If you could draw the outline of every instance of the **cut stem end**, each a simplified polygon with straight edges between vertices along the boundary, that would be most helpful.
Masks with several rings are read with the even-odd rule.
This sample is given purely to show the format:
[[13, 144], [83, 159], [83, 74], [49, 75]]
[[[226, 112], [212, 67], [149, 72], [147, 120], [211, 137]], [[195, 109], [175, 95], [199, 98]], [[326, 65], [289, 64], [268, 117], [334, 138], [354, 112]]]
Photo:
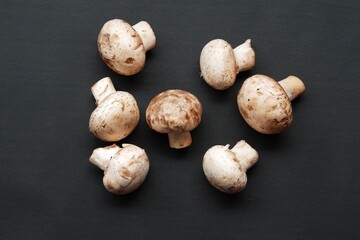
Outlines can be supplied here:
[[288, 76], [288, 77], [278, 82], [285, 91], [287, 94], [290, 100], [291, 101], [300, 95], [305, 91], [305, 86], [303, 82], [298, 78], [294, 76]]
[[101, 169], [102, 170], [106, 170], [104, 169], [108, 166], [109, 162], [121, 148], [115, 144], [112, 144], [112, 145], [105, 147], [95, 149], [89, 159], [90, 162]]
[[154, 48], [156, 44], [156, 38], [154, 32], [149, 24], [145, 21], [142, 21], [132, 26], [133, 28], [139, 35], [142, 40], [145, 50], [146, 51], [150, 50]]
[[109, 95], [115, 92], [116, 92], [115, 88], [110, 78], [108, 77], [104, 77], [106, 78], [103, 78], [97, 82], [92, 86], [91, 91], [96, 101], [96, 105], [97, 105], [104, 99]]
[[230, 150], [235, 153], [236, 157], [245, 171], [252, 167], [258, 160], [259, 157], [257, 151], [254, 149], [247, 143], [243, 140], [241, 140]]

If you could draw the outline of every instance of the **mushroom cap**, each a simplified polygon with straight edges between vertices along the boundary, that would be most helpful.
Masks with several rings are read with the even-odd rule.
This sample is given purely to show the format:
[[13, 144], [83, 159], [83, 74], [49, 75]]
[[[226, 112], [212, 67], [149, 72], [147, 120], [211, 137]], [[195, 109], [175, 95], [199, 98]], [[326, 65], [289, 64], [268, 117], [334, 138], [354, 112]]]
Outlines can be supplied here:
[[237, 96], [237, 101], [239, 110], [244, 119], [252, 128], [261, 133], [268, 134], [274, 134], [279, 133], [291, 126], [292, 120], [293, 120], [291, 103], [284, 89], [273, 79], [264, 75], [255, 75], [245, 80]]
[[168, 90], [155, 96], [151, 101], [148, 106], [146, 110], [146, 120], [150, 128], [156, 131], [161, 133], [178, 132], [187, 132], [192, 130], [197, 127], [201, 120], [202, 112], [202, 106], [197, 97], [190, 93], [186, 91], [180, 90]]
[[246, 187], [247, 181], [246, 171], [242, 167], [234, 152], [229, 149], [229, 145], [224, 146], [220, 145], [216, 145], [208, 149], [203, 158], [203, 170], [206, 177], [212, 186], [221, 191], [227, 193], [236, 193], [242, 191]]
[[118, 73], [122, 75], [132, 75], [138, 73], [144, 66], [146, 57], [145, 52], [146, 52], [141, 38], [137, 32], [126, 21], [119, 19], [114, 19], [105, 23], [100, 32], [97, 39], [98, 49], [100, 54], [104, 62], [113, 70]]
[[92, 133], [97, 137], [104, 141], [112, 142], [121, 140], [130, 134], [134, 130], [138, 123], [140, 118], [140, 114], [139, 109], [137, 103], [135, 99], [130, 93], [122, 91], [118, 91], [111, 94], [101, 101], [97, 107], [93, 112], [90, 117], [89, 124], [89, 128]]
[[144, 181], [148, 173], [149, 169], [149, 160], [144, 150], [139, 147], [135, 145], [129, 144], [123, 144], [121, 149], [115, 154], [106, 167], [104, 172], [103, 183], [106, 189], [111, 192], [117, 194], [126, 194], [131, 192], [137, 189]]
[[220, 39], [216, 39], [211, 41], [205, 45], [201, 52], [200, 59], [200, 63], [201, 75], [207, 83], [214, 88], [218, 90], [223, 90], [228, 88], [232, 86], [236, 80], [237, 70], [236, 60], [235, 59], [233, 49], [229, 43], [224, 40]]

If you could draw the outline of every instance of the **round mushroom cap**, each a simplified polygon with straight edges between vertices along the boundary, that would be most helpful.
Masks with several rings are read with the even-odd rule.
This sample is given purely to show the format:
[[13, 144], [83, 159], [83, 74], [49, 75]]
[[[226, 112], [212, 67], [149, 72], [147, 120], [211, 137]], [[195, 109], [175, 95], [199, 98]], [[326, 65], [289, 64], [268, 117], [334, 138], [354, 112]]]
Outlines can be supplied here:
[[146, 110], [146, 120], [150, 128], [156, 131], [161, 133], [178, 132], [188, 132], [192, 130], [197, 127], [201, 120], [202, 112], [202, 106], [197, 97], [190, 93], [186, 91], [180, 90], [168, 90], [155, 96], [151, 101], [148, 106]]
[[218, 90], [223, 90], [228, 88], [232, 86], [236, 80], [237, 70], [236, 60], [235, 59], [233, 49], [229, 43], [224, 40], [220, 39], [216, 39], [211, 41], [205, 45], [201, 52], [200, 59], [200, 63], [201, 75], [207, 83], [214, 88]]
[[140, 114], [139, 109], [137, 103], [135, 99], [130, 93], [122, 91], [118, 91], [111, 94], [101, 101], [97, 107], [93, 112], [90, 117], [89, 126], [90, 131], [97, 137], [104, 141], [112, 142], [121, 140], [130, 134], [134, 130], [138, 123], [140, 118]]
[[116, 153], [110, 161], [104, 172], [103, 183], [106, 189], [111, 192], [117, 194], [127, 194], [137, 189], [144, 181], [148, 173], [150, 164], [148, 157], [143, 149], [135, 145], [129, 144], [123, 144], [121, 149]]
[[138, 33], [125, 21], [120, 19], [114, 19], [105, 23], [100, 32], [97, 39], [98, 49], [100, 54], [105, 63], [113, 70], [118, 73], [124, 75], [132, 75], [137, 73], [144, 67], [146, 55], [142, 40]]
[[203, 158], [203, 170], [206, 177], [212, 186], [221, 191], [227, 193], [235, 193], [239, 192], [245, 188], [247, 183], [247, 179], [246, 172], [242, 167], [234, 152], [229, 150], [229, 145], [224, 146], [220, 145], [215, 145], [208, 150], [205, 154]]
[[273, 79], [264, 75], [255, 75], [245, 80], [237, 96], [237, 101], [239, 110], [244, 119], [252, 128], [261, 133], [268, 134], [274, 134], [279, 133], [291, 126], [292, 121], [293, 119], [291, 103], [284, 89]]

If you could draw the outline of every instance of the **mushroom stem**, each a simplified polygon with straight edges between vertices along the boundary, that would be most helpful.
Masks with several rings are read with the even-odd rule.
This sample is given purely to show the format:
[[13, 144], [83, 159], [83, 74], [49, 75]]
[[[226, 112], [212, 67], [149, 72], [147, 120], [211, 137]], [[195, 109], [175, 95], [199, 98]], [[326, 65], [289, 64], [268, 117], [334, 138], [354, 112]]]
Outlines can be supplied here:
[[113, 144], [111, 145], [106, 147], [100, 148], [95, 149], [89, 159], [90, 162], [98, 167], [102, 170], [106, 170], [105, 169], [108, 165], [109, 162], [121, 148], [115, 144]]
[[142, 21], [132, 26], [133, 28], [139, 35], [142, 40], [145, 50], [146, 51], [147, 51], [155, 47], [156, 42], [156, 38], [154, 32], [149, 24], [145, 21]]
[[171, 148], [179, 149], [184, 148], [190, 146], [192, 142], [192, 138], [190, 132], [170, 132], [169, 134], [168, 132], [169, 144]]
[[247, 170], [254, 165], [257, 161], [259, 156], [258, 155], [257, 151], [254, 149], [248, 144], [243, 140], [242, 140], [238, 142], [237, 143], [231, 150], [236, 156], [240, 164], [245, 171]]
[[91, 91], [96, 101], [96, 105], [97, 105], [104, 99], [109, 95], [115, 92], [117, 92], [116, 91], [112, 82], [110, 78], [108, 77], [104, 77], [106, 78], [103, 78], [97, 82], [91, 87]]
[[251, 39], [247, 39], [244, 43], [240, 45], [233, 50], [236, 63], [237, 67], [237, 73], [244, 71], [246, 71], [252, 69], [255, 65], [255, 53], [252, 47], [251, 46]]
[[291, 101], [300, 95], [305, 91], [305, 86], [303, 82], [298, 78], [294, 76], [288, 76], [288, 77], [278, 82], [285, 91], [290, 100]]

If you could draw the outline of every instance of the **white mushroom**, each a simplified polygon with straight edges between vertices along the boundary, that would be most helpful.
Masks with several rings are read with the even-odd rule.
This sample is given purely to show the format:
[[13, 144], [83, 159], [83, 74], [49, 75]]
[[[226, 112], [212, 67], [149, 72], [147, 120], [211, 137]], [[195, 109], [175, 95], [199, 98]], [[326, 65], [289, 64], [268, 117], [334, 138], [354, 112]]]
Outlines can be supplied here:
[[293, 119], [291, 101], [301, 94], [305, 91], [304, 83], [298, 78], [294, 76], [290, 76], [281, 81], [277, 82], [271, 78], [264, 75], [255, 75], [245, 80], [237, 96], [237, 101], [239, 110], [245, 121], [255, 130], [261, 133], [268, 134], [276, 134], [281, 132], [291, 126]]
[[104, 171], [103, 184], [107, 190], [115, 194], [123, 195], [132, 192], [142, 185], [149, 171], [149, 160], [144, 150], [137, 146], [130, 144], [122, 144], [122, 148], [114, 144], [107, 147], [95, 149], [89, 159], [91, 163], [92, 163]]
[[201, 75], [208, 85], [218, 90], [223, 90], [231, 87], [234, 83], [236, 79], [236, 75], [240, 72], [245, 71], [252, 69], [255, 65], [255, 53], [251, 45], [251, 40], [249, 39], [244, 42], [244, 43], [233, 49], [229, 43], [224, 40], [220, 39], [216, 39], [211, 41], [205, 45], [201, 52], [200, 59], [200, 63]]
[[247, 179], [246, 171], [256, 163], [258, 159], [258, 153], [248, 144], [244, 140], [240, 140], [232, 149], [229, 149], [229, 145], [224, 146], [222, 145], [216, 145], [210, 148], [205, 154], [203, 158], [203, 170], [206, 177], [212, 186], [221, 191], [227, 193], [232, 194], [240, 192], [246, 187]]
[[192, 94], [186, 91], [180, 90], [168, 90], [155, 96], [149, 104], [146, 110], [146, 120], [149, 127], [158, 132], [163, 133], [167, 133], [168, 135], [170, 147], [179, 149], [190, 146], [192, 142], [190, 131], [197, 127], [201, 120], [202, 112], [202, 106], [198, 99]]
[[91, 89], [93, 95], [96, 100], [97, 107], [91, 114], [89, 122], [89, 129], [95, 136], [104, 141], [112, 142], [121, 140], [129, 135], [135, 128], [139, 122], [140, 114], [136, 100], [130, 93], [122, 91], [115, 91], [115, 89], [110, 78], [106, 77], [95, 83]]
[[131, 27], [126, 21], [119, 19], [114, 19], [105, 23], [100, 32], [97, 41], [99, 53], [106, 64], [114, 71], [122, 75], [133, 75], [141, 71], [144, 66], [146, 57], [145, 52], [155, 47], [156, 41], [155, 35], [151, 27], [146, 21], [142, 21]]

